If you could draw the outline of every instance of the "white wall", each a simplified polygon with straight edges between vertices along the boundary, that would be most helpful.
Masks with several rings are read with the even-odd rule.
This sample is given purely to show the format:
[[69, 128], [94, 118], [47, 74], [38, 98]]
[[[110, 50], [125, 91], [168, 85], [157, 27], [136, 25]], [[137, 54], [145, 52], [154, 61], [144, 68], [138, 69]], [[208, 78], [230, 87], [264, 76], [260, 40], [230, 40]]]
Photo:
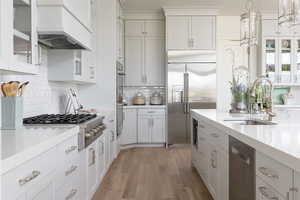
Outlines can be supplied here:
[[96, 0], [97, 11], [96, 30], [96, 72], [97, 80], [95, 85], [87, 86], [80, 86], [79, 90], [81, 103], [88, 108], [95, 108], [101, 111], [106, 110], [110, 110], [115, 111], [116, 93], [116, 0]]
[[50, 113], [60, 113], [64, 112], [66, 99], [66, 91], [71, 87], [77, 89], [77, 86], [72, 84], [60, 83], [49, 82], [48, 79], [47, 56], [47, 50], [43, 48], [42, 55], [42, 64], [39, 68], [39, 75], [28, 75], [24, 76], [8, 75], [1, 75], [0, 78], [1, 82], [15, 81], [16, 80], [21, 82], [30, 81], [30, 83], [26, 89], [23, 100], [24, 104], [23, 111], [24, 109], [24, 117], [32, 116], [41, 114]]

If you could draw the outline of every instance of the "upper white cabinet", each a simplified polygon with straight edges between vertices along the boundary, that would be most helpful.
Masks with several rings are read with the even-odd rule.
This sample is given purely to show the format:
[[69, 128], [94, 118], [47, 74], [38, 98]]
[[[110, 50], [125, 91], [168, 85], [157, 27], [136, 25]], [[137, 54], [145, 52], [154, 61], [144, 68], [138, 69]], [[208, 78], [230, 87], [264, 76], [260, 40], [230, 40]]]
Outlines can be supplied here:
[[215, 50], [216, 46], [216, 31], [215, 27], [216, 25], [216, 21], [215, 16], [167, 16], [167, 49], [170, 50]]
[[124, 48], [124, 39], [125, 35], [124, 30], [124, 26], [123, 13], [121, 5], [119, 0], [116, 0], [117, 21], [116, 23], [117, 29], [116, 38], [117, 50], [116, 55], [118, 63], [119, 61], [123, 66], [125, 61], [124, 56], [125, 51]]
[[80, 50], [48, 50], [48, 65], [49, 69], [48, 74], [48, 78], [50, 81], [54, 81], [71, 82], [80, 84], [87, 83], [95, 83], [95, 66], [92, 65], [90, 57], [92, 52]]
[[267, 76], [273, 83], [280, 85], [300, 85], [300, 71], [299, 67], [300, 61], [300, 39], [299, 41], [300, 35], [299, 27], [290, 28], [278, 26], [277, 20], [272, 20], [268, 19], [262, 21], [262, 32], [263, 36], [262, 47], [262, 74]]
[[169, 49], [180, 50], [189, 49], [190, 47], [190, 34], [189, 30], [190, 26], [190, 17], [186, 16], [171, 16], [167, 18], [167, 48]]
[[137, 20], [130, 20], [125, 22], [125, 57], [126, 79], [126, 86], [157, 86], [164, 85], [165, 59], [164, 21], [154, 20], [145, 21]]
[[26, 74], [38, 74], [38, 67], [35, 65], [39, 64], [38, 62], [38, 52], [37, 33], [36, 29], [37, 25], [37, 13], [36, 0], [13, 0], [11, 1], [1, 1], [0, 6], [1, 11], [0, 16], [0, 50], [1, 48], [0, 57], [0, 70], [8, 70], [7, 73]]

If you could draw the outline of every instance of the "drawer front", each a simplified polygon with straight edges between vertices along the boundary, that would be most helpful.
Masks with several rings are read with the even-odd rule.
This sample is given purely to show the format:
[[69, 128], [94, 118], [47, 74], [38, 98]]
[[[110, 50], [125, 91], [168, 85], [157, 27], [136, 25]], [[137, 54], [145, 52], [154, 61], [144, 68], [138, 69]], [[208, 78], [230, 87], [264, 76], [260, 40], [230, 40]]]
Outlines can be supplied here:
[[33, 185], [39, 183], [42, 179], [46, 175], [55, 170], [56, 164], [57, 163], [52, 161], [55, 160], [57, 156], [57, 152], [56, 147], [50, 150], [29, 161], [25, 163], [19, 167], [3, 175], [3, 183], [5, 183], [3, 187], [3, 193], [4, 199], [15, 199], [18, 195], [27, 191]]
[[74, 160], [79, 155], [78, 150], [78, 136], [75, 136], [71, 138], [58, 145], [58, 155], [60, 155], [60, 159], [59, 162], [66, 162]]
[[285, 197], [284, 197], [281, 195], [273, 188], [269, 185], [264, 182], [263, 180], [258, 177], [256, 179], [256, 200], [287, 200], [292, 198], [291, 196], [289, 199], [288, 195], [289, 195], [287, 192]]
[[55, 195], [57, 200], [80, 200], [82, 195], [82, 191], [80, 185], [80, 174], [78, 170], [77, 170], [67, 182], [62, 186], [57, 188], [56, 191]]
[[216, 128], [210, 125], [208, 129], [207, 130], [207, 134], [209, 142], [220, 147], [225, 150], [228, 151], [228, 135], [224, 132], [223, 132]]
[[138, 112], [139, 115], [165, 115], [165, 109], [140, 109]]
[[256, 155], [256, 174], [264, 181], [270, 185], [274, 188], [282, 195], [286, 195], [286, 194], [293, 186], [293, 170], [272, 159], [265, 155], [261, 153], [257, 152]]
[[56, 187], [59, 188], [71, 179], [74, 175], [78, 174], [78, 173], [80, 166], [80, 160], [79, 155], [78, 157], [71, 161], [62, 163], [61, 165], [58, 165], [59, 167], [56, 172]]

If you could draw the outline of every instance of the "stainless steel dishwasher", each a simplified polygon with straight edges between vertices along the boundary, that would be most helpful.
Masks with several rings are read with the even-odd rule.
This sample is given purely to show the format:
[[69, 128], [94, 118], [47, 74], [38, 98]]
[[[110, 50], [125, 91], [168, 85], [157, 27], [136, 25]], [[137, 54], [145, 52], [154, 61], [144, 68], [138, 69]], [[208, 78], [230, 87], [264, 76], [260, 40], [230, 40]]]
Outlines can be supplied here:
[[249, 146], [230, 136], [229, 139], [229, 151], [230, 149], [229, 156], [229, 200], [255, 200], [256, 196], [256, 188], [255, 181], [256, 183], [255, 162], [255, 149]]

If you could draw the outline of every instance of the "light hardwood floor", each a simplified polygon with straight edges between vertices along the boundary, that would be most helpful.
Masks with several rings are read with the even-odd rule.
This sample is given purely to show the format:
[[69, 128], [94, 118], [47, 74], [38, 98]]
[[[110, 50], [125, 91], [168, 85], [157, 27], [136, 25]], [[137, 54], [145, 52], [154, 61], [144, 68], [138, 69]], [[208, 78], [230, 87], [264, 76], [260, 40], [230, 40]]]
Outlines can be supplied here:
[[212, 200], [208, 192], [201, 179], [194, 168], [191, 165], [191, 152], [189, 148], [185, 147], [178, 147], [169, 149], [159, 148], [135, 148], [121, 151], [119, 157], [115, 160], [94, 197], [93, 200]]

